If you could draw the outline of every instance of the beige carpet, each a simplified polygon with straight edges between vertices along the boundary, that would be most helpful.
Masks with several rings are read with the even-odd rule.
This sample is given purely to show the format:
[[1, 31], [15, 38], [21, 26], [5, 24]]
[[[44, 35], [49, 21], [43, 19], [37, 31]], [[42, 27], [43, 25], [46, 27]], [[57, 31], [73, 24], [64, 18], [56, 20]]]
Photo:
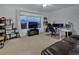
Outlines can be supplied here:
[[49, 46], [50, 45], [60, 40], [53, 37], [46, 35], [46, 33], [41, 33], [41, 34], [29, 37], [27, 36], [20, 38], [9, 40], [5, 42], [5, 45], [3, 49], [0, 49], [0, 55], [40, 55], [42, 50]]

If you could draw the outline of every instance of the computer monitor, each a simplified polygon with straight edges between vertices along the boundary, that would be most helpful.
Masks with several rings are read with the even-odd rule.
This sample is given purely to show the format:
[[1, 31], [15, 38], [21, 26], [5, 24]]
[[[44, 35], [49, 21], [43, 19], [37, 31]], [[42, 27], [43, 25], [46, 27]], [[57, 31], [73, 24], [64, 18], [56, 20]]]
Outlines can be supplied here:
[[27, 27], [32, 28], [38, 28], [38, 23], [36, 22], [29, 22], [29, 26]]
[[54, 24], [51, 26], [59, 28], [63, 28], [64, 26], [64, 24]]

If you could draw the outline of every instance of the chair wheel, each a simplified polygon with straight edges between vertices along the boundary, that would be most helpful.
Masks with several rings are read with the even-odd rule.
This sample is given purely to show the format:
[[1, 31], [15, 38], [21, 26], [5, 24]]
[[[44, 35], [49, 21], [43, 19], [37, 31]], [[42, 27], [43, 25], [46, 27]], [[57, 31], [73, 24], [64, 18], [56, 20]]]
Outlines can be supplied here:
[[0, 49], [2, 49], [4, 46], [5, 45], [0, 45]]
[[1, 50], [4, 46], [4, 42], [0, 42], [0, 48]]

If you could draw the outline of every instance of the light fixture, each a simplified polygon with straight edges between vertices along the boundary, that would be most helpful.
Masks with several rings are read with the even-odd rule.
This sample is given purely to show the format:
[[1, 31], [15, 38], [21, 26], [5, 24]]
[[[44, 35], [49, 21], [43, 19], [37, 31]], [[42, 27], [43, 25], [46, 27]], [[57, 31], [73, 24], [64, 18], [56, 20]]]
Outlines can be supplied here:
[[51, 5], [52, 4], [43, 4], [43, 8], [44, 8]]
[[43, 8], [47, 6], [47, 4], [43, 4]]

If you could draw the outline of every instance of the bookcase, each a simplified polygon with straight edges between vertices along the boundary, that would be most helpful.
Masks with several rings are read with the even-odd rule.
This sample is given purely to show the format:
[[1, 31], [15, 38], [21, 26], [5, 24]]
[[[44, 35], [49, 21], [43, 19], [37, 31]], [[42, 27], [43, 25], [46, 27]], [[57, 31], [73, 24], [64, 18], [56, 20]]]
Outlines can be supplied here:
[[5, 24], [6, 28], [6, 40], [13, 39], [11, 38], [16, 38], [20, 37], [19, 32], [16, 27], [15, 29], [13, 26], [14, 26], [12, 22], [12, 19], [6, 19], [6, 26]]
[[17, 29], [17, 28], [12, 27], [14, 26], [12, 22], [12, 19], [7, 19], [4, 17], [0, 17], [0, 49], [4, 47], [4, 43], [5, 41], [13, 38], [17, 38], [20, 37], [19, 32]]
[[6, 25], [5, 24], [6, 28], [5, 26], [6, 34], [6, 39], [7, 41], [10, 37], [11, 32], [12, 28], [13, 24], [12, 26], [11, 19], [6, 19], [6, 23], [5, 21]]
[[6, 34], [5, 33], [6, 29], [5, 31], [5, 27], [6, 23], [5, 25], [6, 21], [5, 23], [6, 19], [5, 17], [0, 17], [0, 49], [4, 47], [4, 42], [6, 38]]

